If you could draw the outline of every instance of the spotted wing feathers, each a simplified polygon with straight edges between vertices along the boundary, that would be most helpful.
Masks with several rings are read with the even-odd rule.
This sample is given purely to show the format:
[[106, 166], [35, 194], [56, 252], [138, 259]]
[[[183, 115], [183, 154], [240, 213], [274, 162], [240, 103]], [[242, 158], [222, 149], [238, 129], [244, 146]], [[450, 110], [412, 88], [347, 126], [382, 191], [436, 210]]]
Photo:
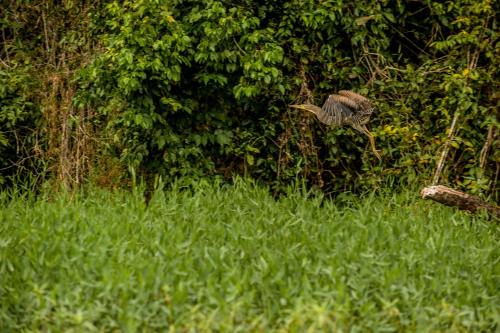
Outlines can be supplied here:
[[341, 90], [337, 94], [333, 94], [328, 97], [321, 109], [318, 107], [314, 106], [314, 110], [308, 110], [316, 114], [319, 121], [327, 125], [335, 126], [352, 125], [366, 123], [369, 119], [369, 117], [373, 109], [370, 100], [354, 92], [346, 90]]
[[356, 104], [357, 104], [357, 108], [364, 109], [372, 108], [371, 107], [371, 101], [367, 98], [352, 91], [348, 90], [339, 90], [338, 94], [347, 98]]
[[343, 96], [333, 94], [328, 97], [322, 108], [322, 112], [317, 115], [319, 120], [324, 123], [328, 125], [337, 126], [341, 126], [345, 124], [353, 115], [357, 107], [356, 103], [344, 96]]

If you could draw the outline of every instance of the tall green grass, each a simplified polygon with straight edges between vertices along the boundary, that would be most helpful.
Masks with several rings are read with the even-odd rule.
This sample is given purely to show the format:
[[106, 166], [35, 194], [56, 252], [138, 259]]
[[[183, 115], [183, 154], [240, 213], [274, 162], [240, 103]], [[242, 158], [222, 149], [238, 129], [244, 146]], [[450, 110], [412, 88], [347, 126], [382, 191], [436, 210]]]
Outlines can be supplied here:
[[275, 201], [266, 190], [243, 181], [233, 186], [199, 184], [194, 189], [176, 187], [167, 191], [157, 191], [147, 207], [140, 194], [92, 190], [71, 196], [62, 194], [36, 198], [2, 193], [0, 203], [0, 332], [34, 331], [71, 332], [101, 331], [222, 332], [316, 332], [321, 331], [428, 332], [492, 332], [500, 328], [500, 271], [499, 226], [481, 217], [474, 217], [416, 198], [414, 193], [366, 195], [362, 198], [346, 195], [333, 201], [297, 192]]

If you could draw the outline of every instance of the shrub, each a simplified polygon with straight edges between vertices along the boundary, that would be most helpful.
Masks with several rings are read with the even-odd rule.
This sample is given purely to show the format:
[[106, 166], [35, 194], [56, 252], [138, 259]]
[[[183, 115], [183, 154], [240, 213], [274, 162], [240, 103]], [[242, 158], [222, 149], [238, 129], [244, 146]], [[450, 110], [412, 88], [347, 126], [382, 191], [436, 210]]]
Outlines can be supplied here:
[[[84, 35], [96, 44], [91, 64], [83, 66], [75, 78], [78, 85], [74, 106], [96, 110], [94, 124], [105, 152], [145, 176], [160, 174], [168, 178], [244, 174], [260, 179], [278, 191], [298, 177], [328, 192], [378, 187], [388, 180], [406, 181], [418, 175], [420, 180], [429, 179], [453, 118], [457, 117], [457, 129], [450, 140], [451, 149], [442, 180], [473, 192], [494, 195], [500, 167], [498, 128], [498, 96], [495, 91], [498, 74], [498, 37], [495, 14], [500, 7], [496, 2], [462, 0], [445, 4], [440, 1], [294, 1], [143, 1], [100, 1], [89, 10], [90, 30]], [[378, 109], [370, 126], [384, 155], [381, 164], [369, 153], [367, 139], [350, 128], [328, 129], [308, 115], [287, 109], [287, 105], [305, 98], [309, 92], [318, 105], [331, 93], [341, 89], [353, 89], [373, 99]], [[84, 1], [72, 5], [89, 8]]]

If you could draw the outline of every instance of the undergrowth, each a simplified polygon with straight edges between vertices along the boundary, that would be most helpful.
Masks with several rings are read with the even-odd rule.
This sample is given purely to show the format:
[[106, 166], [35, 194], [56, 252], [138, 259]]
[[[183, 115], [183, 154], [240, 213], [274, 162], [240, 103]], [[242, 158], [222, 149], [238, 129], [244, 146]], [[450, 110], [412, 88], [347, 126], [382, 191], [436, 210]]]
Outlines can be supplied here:
[[267, 189], [244, 182], [237, 182], [233, 187], [202, 183], [190, 188], [179, 186], [155, 193], [147, 206], [140, 192], [115, 192], [91, 189], [74, 194], [41, 194], [36, 198], [29, 195], [1, 193], [0, 205], [0, 332], [34, 331], [73, 332], [87, 331], [236, 332], [316, 332], [321, 331], [382, 332], [492, 332], [500, 327], [500, 258], [498, 225], [484, 217], [475, 217], [419, 199], [411, 192], [395, 194], [381, 193], [358, 198], [348, 195], [329, 200], [319, 195], [294, 191], [276, 200], [271, 197]]

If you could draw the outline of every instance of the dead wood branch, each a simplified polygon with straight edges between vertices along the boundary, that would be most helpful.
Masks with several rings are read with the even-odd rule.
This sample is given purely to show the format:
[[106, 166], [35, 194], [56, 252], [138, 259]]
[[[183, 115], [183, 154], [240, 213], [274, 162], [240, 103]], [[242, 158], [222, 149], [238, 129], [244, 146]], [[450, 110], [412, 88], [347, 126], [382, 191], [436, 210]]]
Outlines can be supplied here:
[[500, 207], [488, 203], [476, 196], [472, 196], [460, 191], [455, 190], [442, 185], [435, 186], [430, 186], [423, 189], [420, 194], [423, 199], [430, 199], [448, 206], [457, 207], [458, 209], [467, 211], [474, 213], [481, 210], [485, 210], [496, 217], [500, 217]]

